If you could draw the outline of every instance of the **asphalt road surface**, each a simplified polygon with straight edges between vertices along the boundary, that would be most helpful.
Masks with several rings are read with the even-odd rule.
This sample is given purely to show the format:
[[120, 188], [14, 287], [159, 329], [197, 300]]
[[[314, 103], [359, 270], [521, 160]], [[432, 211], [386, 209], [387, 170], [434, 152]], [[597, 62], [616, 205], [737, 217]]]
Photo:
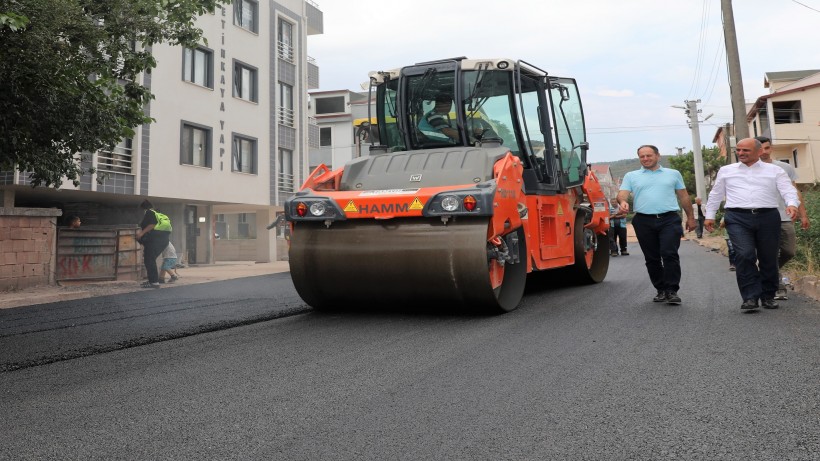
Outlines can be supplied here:
[[531, 285], [519, 309], [499, 316], [467, 316], [425, 309], [414, 312], [379, 312], [383, 306], [337, 314], [315, 313], [299, 301], [287, 273], [0, 311], [0, 459], [325, 460], [624, 460], [629, 459], [820, 460], [820, 304], [796, 294], [779, 309], [745, 313], [725, 257], [690, 242], [683, 242], [682, 306], [651, 303], [653, 295], [638, 246], [632, 245], [630, 256], [614, 258], [605, 282], [590, 286]]

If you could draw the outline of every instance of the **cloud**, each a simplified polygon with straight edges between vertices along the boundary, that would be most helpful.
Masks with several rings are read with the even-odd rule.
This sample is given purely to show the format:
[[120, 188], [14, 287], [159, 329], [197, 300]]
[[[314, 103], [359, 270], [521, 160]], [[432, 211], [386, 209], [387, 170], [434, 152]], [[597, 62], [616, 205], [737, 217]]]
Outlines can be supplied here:
[[[719, 0], [672, 2], [652, 0], [611, 1], [607, 0], [520, 0], [510, 3], [486, 0], [418, 0], [386, 4], [378, 0], [358, 0], [352, 8], [350, 2], [333, 0], [319, 3], [324, 15], [324, 33], [308, 37], [308, 54], [317, 59], [322, 90], [358, 89], [369, 71], [391, 69], [417, 62], [460, 56], [475, 58], [501, 57], [524, 60], [547, 71], [549, 75], [576, 78], [581, 93], [590, 140], [596, 144], [594, 161], [632, 158], [637, 145], [649, 143], [660, 146], [665, 154], [680, 146], [691, 148], [692, 136], [683, 111], [668, 107], [700, 98], [704, 115], [715, 113], [714, 117], [701, 127], [707, 146], [716, 126], [731, 122], [732, 104], [726, 66], [721, 8]], [[743, 79], [744, 98], [749, 102], [769, 92], [762, 85], [764, 72], [817, 68], [820, 57], [816, 34], [819, 14], [791, 0], [746, 0], [733, 2], [734, 15]], [[813, 4], [820, 0], [804, 0]]]
[[620, 98], [627, 97], [631, 97], [635, 95], [634, 91], [626, 89], [624, 90], [602, 89], [604, 90], [599, 90], [594, 93], [599, 96]]

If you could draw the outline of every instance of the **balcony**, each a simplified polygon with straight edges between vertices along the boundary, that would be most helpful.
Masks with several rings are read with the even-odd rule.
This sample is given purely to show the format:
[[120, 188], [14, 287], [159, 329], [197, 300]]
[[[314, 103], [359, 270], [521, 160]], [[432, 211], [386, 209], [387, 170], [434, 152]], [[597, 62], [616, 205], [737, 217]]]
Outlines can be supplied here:
[[294, 110], [289, 108], [279, 106], [277, 110], [277, 114], [278, 122], [281, 125], [293, 128], [294, 126]]
[[305, 10], [306, 8], [307, 30], [307, 35], [312, 35], [323, 34], [323, 12], [319, 8], [318, 4], [311, 0], [306, 0]]
[[279, 172], [277, 180], [277, 188], [280, 193], [294, 193], [294, 175], [289, 173]]
[[307, 61], [308, 87], [308, 89], [316, 89], [320, 88], [319, 72], [319, 68], [316, 63], [314, 58], [308, 56]]
[[294, 50], [292, 46], [280, 41], [277, 44], [277, 57], [289, 63], [294, 63]]

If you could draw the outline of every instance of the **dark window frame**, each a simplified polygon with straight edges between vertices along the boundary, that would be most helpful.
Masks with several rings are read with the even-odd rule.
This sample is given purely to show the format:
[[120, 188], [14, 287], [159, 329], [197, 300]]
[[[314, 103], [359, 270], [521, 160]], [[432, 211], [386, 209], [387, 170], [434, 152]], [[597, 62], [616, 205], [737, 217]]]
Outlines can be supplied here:
[[[212, 168], [213, 148], [213, 128], [208, 126], [183, 120], [180, 124], [180, 165], [186, 165], [207, 168]], [[194, 157], [193, 152], [190, 152], [190, 161], [188, 161], [188, 157], [185, 152], [186, 136], [190, 136], [190, 143], [193, 145], [193, 133], [195, 129], [206, 133], [205, 139], [206, 143], [204, 158], [204, 164], [200, 164], [194, 163]], [[188, 131], [190, 129], [190, 135]]]
[[[233, 24], [241, 28], [251, 32], [257, 34], [259, 29], [259, 5], [257, 1], [253, 0], [234, 0], [233, 17]], [[244, 14], [246, 4], [248, 4], [252, 10], [251, 25], [244, 24]]]
[[802, 104], [801, 100], [791, 100], [787, 101], [772, 101], [772, 113], [774, 124], [792, 124], [803, 123], [802, 110]]
[[[190, 83], [212, 89], [214, 88], [214, 50], [203, 46], [198, 46], [195, 48], [182, 48], [182, 63], [181, 76], [182, 80]], [[197, 65], [197, 52], [201, 52], [207, 59], [205, 65], [204, 82], [198, 82], [195, 77]], [[187, 54], [189, 52], [191, 52], [191, 61], [189, 64]], [[190, 70], [190, 79], [185, 73]]]
[[[257, 103], [259, 99], [259, 83], [258, 85], [259, 73], [258, 68], [241, 61], [234, 59], [233, 62], [233, 78], [232, 93], [234, 97], [247, 101]], [[244, 97], [240, 93], [243, 89], [242, 85], [243, 81], [241, 77], [241, 71], [246, 70], [251, 72], [251, 89], [249, 90], [250, 94], [248, 98]]]
[[[258, 140], [257, 138], [234, 132], [233, 131], [232, 136], [231, 150], [232, 148], [231, 165], [231, 171], [233, 172], [256, 175], [258, 172]], [[237, 141], [247, 141], [251, 143], [250, 163], [251, 162], [249, 171], [243, 171], [242, 158], [241, 158], [239, 146], [242, 144]]]
[[[332, 147], [332, 127], [320, 127], [320, 131], [319, 144], [320, 147]], [[323, 141], [326, 138], [327, 143], [323, 143]], [[327, 136], [324, 137], [324, 133], [327, 133]]]

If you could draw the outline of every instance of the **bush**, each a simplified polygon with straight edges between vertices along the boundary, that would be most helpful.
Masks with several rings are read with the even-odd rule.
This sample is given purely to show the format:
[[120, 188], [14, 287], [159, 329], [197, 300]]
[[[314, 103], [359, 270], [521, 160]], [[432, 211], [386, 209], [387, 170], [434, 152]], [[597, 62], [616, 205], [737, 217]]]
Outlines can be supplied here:
[[785, 266], [786, 269], [802, 273], [808, 273], [814, 275], [820, 275], [820, 189], [815, 187], [811, 190], [806, 190], [802, 191], [803, 201], [805, 205], [811, 226], [808, 230], [803, 230], [799, 221], [795, 223], [797, 239], [796, 257]]

